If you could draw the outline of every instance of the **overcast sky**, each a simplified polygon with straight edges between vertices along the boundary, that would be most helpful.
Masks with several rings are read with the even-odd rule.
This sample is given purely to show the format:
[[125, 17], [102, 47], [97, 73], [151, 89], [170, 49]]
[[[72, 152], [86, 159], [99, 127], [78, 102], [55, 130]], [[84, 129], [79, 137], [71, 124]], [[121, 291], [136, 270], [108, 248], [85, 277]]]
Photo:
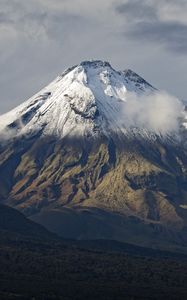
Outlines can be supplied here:
[[187, 0], [97, 0], [91, 1], [83, 0], [0, 0], [0, 113], [4, 113], [27, 99], [57, 76], [67, 67], [77, 64], [81, 61], [89, 59], [99, 59], [109, 61], [114, 68], [121, 70], [128, 68], [132, 69], [156, 87], [165, 90], [183, 99], [187, 98], [186, 86], [187, 82]]

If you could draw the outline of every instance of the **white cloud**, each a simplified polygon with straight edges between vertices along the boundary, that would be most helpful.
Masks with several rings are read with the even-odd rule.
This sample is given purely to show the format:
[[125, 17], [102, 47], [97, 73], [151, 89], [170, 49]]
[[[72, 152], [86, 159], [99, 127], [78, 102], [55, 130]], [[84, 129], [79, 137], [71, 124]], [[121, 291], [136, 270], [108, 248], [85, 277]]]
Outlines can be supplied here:
[[164, 135], [179, 130], [179, 120], [182, 116], [183, 110], [183, 106], [182, 102], [177, 99], [176, 97], [172, 96], [165, 92], [155, 92], [154, 94], [146, 95], [139, 95], [139, 96], [134, 93], [129, 93], [127, 96], [127, 100], [122, 116], [123, 119], [129, 127], [136, 127], [144, 129]]

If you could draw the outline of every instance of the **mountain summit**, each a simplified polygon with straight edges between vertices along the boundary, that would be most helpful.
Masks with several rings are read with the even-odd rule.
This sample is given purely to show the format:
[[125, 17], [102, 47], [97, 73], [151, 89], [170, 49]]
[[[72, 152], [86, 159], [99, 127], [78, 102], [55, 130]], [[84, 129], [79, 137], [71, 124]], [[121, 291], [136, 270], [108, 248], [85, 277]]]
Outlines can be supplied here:
[[[187, 251], [187, 164], [185, 116], [181, 114], [183, 107], [177, 99], [160, 94], [156, 89], [131, 70], [121, 71], [115, 71], [108, 62], [98, 61], [86, 61], [67, 70], [50, 84], [30, 99], [8, 113], [0, 116], [0, 196], [2, 202], [18, 209], [34, 220], [51, 230], [67, 238], [92, 239], [103, 238], [120, 240], [140, 245], [176, 250]], [[169, 128], [170, 132], [163, 136], [159, 133]], [[174, 136], [182, 133], [182, 140]], [[133, 123], [129, 122], [132, 117]]]
[[112, 132], [117, 134], [122, 133], [126, 133], [126, 124], [122, 117], [122, 112], [125, 108], [128, 93], [133, 92], [139, 95], [143, 93], [147, 94], [153, 92], [154, 88], [143, 79], [131, 70], [119, 71], [115, 71], [108, 62], [98, 61], [84, 61], [78, 65], [66, 70], [63, 74], [59, 76], [51, 83], [30, 99], [10, 112], [0, 117], [0, 131], [3, 136], [3, 131], [14, 137], [25, 134], [30, 135], [40, 133], [44, 136], [49, 135], [54, 135], [62, 138], [68, 136], [73, 136], [94, 137], [102, 134], [107, 135]]

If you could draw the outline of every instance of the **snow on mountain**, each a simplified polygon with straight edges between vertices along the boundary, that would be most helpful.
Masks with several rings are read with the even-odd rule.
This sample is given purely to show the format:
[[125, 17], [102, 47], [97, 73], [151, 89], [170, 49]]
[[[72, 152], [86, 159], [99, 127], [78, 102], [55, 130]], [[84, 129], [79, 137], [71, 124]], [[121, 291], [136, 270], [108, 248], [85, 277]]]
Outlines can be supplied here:
[[131, 70], [119, 71], [114, 70], [108, 62], [98, 61], [84, 61], [78, 65], [66, 70], [66, 71], [38, 93], [28, 100], [16, 108], [0, 117], [0, 135], [5, 137], [8, 132], [9, 136], [30, 135], [40, 132], [42, 136], [49, 135], [54, 135], [62, 138], [66, 136], [96, 136], [100, 134], [110, 135], [111, 132], [127, 134], [128, 131], [125, 120], [121, 116], [122, 111], [124, 111], [128, 93], [134, 93], [137, 95], [148, 95], [153, 93], [157, 90]]

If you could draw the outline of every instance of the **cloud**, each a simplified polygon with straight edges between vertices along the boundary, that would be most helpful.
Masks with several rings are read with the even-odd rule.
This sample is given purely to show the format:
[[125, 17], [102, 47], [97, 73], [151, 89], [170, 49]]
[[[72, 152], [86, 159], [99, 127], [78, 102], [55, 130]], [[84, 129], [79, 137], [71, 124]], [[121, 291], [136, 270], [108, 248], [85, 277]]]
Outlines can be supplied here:
[[157, 92], [147, 95], [138, 95], [134, 93], [128, 93], [127, 98], [124, 109], [122, 113], [122, 119], [128, 127], [135, 127], [149, 130], [149, 131], [164, 135], [179, 131], [179, 122], [183, 114], [184, 109], [183, 105], [181, 101], [165, 92]]
[[172, 1], [164, 0], [160, 1], [146, 0], [138, 1], [140, 0], [131, 0], [124, 3], [120, 4], [116, 7], [116, 11], [126, 19], [125, 28], [123, 34], [129, 38], [136, 40], [145, 41], [148, 43], [152, 43], [166, 47], [168, 50], [184, 54], [186, 54], [187, 48], [187, 43], [186, 39], [187, 31], [187, 13], [184, 13], [184, 5], [187, 9], [187, 3], [182, 0], [180, 1]]
[[183, 53], [186, 54], [187, 48], [187, 38], [186, 40], [187, 32], [187, 26], [179, 23], [173, 22], [165, 22], [152, 21], [148, 22], [138, 22], [136, 25], [129, 29], [128, 33], [128, 37], [142, 40], [160, 44], [165, 46], [170, 50]]
[[74, 20], [76, 20], [76, 15], [72, 15], [67, 13], [62, 10], [54, 10], [50, 11], [45, 7], [41, 5], [32, 6], [28, 5], [28, 2], [24, 2], [22, 3], [14, 0], [10, 3], [4, 4], [4, 5], [0, 14], [0, 32], [7, 28], [11, 29], [23, 38], [25, 38], [40, 41], [41, 43], [41, 39], [46, 39], [52, 38], [51, 33], [55, 33], [55, 27], [57, 34], [61, 29], [61, 34], [62, 35], [58, 34], [58, 39], [59, 37], [63, 38], [64, 33], [67, 20], [72, 20], [72, 27], [74, 24]]
[[153, 6], [149, 5], [146, 4], [145, 1], [133, 0], [134, 1], [129, 1], [125, 3], [120, 4], [116, 7], [116, 11], [120, 14], [122, 14], [129, 20], [131, 20], [132, 16], [136, 19], [140, 20], [143, 19], [149, 19], [156, 18], [156, 12]]
[[[141, 74], [159, 88], [165, 89], [181, 97], [186, 98], [186, 78], [187, 60], [185, 60], [186, 44], [185, 26], [187, 25], [187, 0], [181, 0], [135, 0], [97, 0], [93, 1], [81, 0], [31, 0], [27, 1], [19, 0], [0, 0], [0, 91], [0, 113], [6, 112], [32, 95], [52, 80], [66, 68], [79, 63], [83, 60], [92, 59], [101, 59], [109, 61], [115, 69], [123, 69], [130, 68]], [[159, 73], [162, 67], [162, 74]], [[179, 25], [176, 29], [175, 24]]]

